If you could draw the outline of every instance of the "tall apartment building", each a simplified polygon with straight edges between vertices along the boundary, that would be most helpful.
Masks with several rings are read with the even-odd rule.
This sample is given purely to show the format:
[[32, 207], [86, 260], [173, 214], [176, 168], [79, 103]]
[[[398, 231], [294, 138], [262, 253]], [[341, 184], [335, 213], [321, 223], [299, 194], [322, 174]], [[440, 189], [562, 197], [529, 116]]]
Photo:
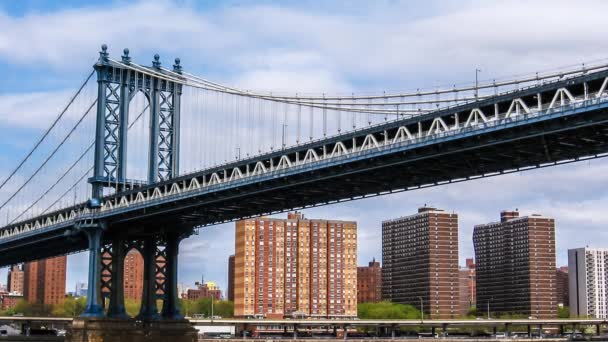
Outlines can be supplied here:
[[66, 292], [66, 272], [67, 256], [60, 256], [52, 258], [26, 263], [24, 265], [24, 296], [27, 301], [31, 303], [42, 304], [60, 304], [64, 301]]
[[75, 286], [75, 290], [74, 295], [76, 297], [86, 297], [88, 289], [88, 287], [87, 283], [79, 282], [77, 282]]
[[382, 298], [396, 303], [407, 304], [420, 308], [421, 298], [426, 318], [454, 318], [458, 316], [459, 299], [458, 268], [458, 215], [454, 213], [450, 214], [442, 210], [430, 207], [418, 208], [418, 214], [416, 214], [382, 222], [382, 247], [383, 259], [382, 282]]
[[462, 316], [467, 315], [472, 306], [476, 306], [476, 279], [475, 264], [472, 258], [466, 258], [466, 266], [460, 269], [459, 270], [459, 314]]
[[555, 318], [557, 314], [555, 262], [555, 226], [554, 219], [536, 215], [520, 217], [518, 211], [502, 211], [500, 222], [496, 222], [474, 226], [473, 239], [476, 257], [477, 301], [478, 313], [485, 313], [488, 307], [490, 312], [495, 315], [508, 314], [518, 314], [540, 318]]
[[125, 257], [124, 262], [124, 273], [123, 277], [124, 297], [127, 299], [141, 300], [143, 291], [143, 282], [144, 264], [143, 257], [140, 252], [132, 248]]
[[19, 265], [13, 265], [9, 271], [7, 277], [7, 292], [14, 294], [23, 294], [24, 290], [24, 272]]
[[235, 255], [231, 255], [229, 256], [228, 269], [228, 280], [227, 299], [230, 301], [234, 302], [234, 287], [235, 259]]
[[373, 261], [369, 262], [368, 266], [359, 266], [357, 269], [357, 299], [358, 303], [373, 302], [377, 302], [381, 301], [382, 289], [382, 269], [379, 262], [378, 263], [374, 258]]
[[569, 306], [569, 269], [567, 266], [563, 266], [556, 269], [556, 298], [558, 305]]
[[234, 294], [235, 316], [241, 317], [263, 315], [272, 318], [281, 318], [295, 315], [313, 317], [354, 317], [357, 313], [357, 264], [356, 260], [357, 244], [357, 222], [308, 219], [298, 212], [288, 214], [288, 219], [260, 218], [236, 222]]
[[570, 314], [574, 317], [584, 317], [589, 316], [593, 318], [608, 318], [608, 249], [600, 248], [586, 248], [569, 249], [568, 254], [569, 285]]

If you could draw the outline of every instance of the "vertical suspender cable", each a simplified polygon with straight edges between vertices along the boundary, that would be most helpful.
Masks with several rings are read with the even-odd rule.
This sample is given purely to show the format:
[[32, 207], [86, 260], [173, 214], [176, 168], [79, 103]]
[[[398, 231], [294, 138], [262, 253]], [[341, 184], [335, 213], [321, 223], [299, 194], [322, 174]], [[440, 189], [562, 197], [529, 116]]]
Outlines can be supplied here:
[[309, 116], [310, 124], [310, 132], [309, 137], [312, 142], [313, 139], [313, 132], [314, 128], [313, 111], [314, 109], [311, 105], [310, 108], [310, 118]]
[[[300, 143], [301, 135], [301, 123], [302, 107], [298, 100], [297, 111], [297, 135], [296, 144], [298, 144]], [[297, 99], [298, 95], [296, 92], [296, 97]]]
[[[356, 128], [356, 112], [352, 112], [352, 127], [354, 131]], [[354, 104], [353, 107], [356, 108], [357, 108], [357, 100], [355, 98], [354, 93], [352, 93], [352, 99]]]
[[264, 135], [262, 129], [264, 123], [262, 119], [263, 115], [262, 110], [263, 112], [263, 104], [261, 99], [258, 99], [258, 124], [259, 130], [256, 135], [256, 140], [258, 140], [258, 153], [261, 154], [262, 150], [262, 144], [263, 144], [262, 140]]
[[323, 93], [323, 100], [324, 104], [323, 111], [323, 136], [326, 137], [327, 133], [327, 102], [325, 98], [325, 93]]
[[[339, 108], [338, 113], [337, 124], [338, 128], [337, 130], [339, 134], [341, 132], [341, 128], [342, 114], [342, 110], [340, 109]], [[341, 108], [341, 98], [340, 100], [339, 98], [337, 107], [340, 108]]]
[[[249, 123], [247, 126], [248, 131], [247, 136], [249, 137], [250, 141], [247, 148], [247, 157], [249, 157], [250, 149], [253, 149], [255, 132], [254, 125], [253, 114], [252, 99], [251, 97], [247, 97], [248, 105]], [[252, 152], [253, 154], [253, 150], [251, 150]]]
[[289, 108], [289, 104], [288, 103], [284, 103], [284, 112], [283, 119], [282, 132], [283, 136], [282, 139], [282, 148], [285, 148], [287, 144], [287, 138], [288, 134], [287, 129], [288, 128], [287, 123], [287, 112]]
[[[271, 151], [273, 150], [276, 145], [277, 147], [276, 140], [276, 127], [277, 117], [276, 108], [277, 104], [276, 101], [271, 101], [270, 105], [271, 105], [272, 128], [272, 140]], [[270, 95], [272, 98], [272, 93]]]

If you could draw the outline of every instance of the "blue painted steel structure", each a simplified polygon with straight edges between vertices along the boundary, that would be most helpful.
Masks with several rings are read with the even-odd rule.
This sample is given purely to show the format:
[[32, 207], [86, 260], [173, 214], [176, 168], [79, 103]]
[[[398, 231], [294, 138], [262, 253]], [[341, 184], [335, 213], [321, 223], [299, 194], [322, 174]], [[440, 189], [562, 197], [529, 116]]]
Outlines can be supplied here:
[[[405, 119], [401, 119], [218, 166], [191, 174], [179, 176], [179, 133], [182, 84], [174, 80], [183, 72], [177, 58], [171, 74], [160, 68], [160, 59], [156, 55], [149, 73], [134, 73], [129, 67], [131, 61], [126, 48], [121, 63], [110, 61], [105, 45], [94, 67], [98, 75], [98, 99], [94, 175], [90, 180], [94, 190], [90, 201], [26, 221], [0, 228], [0, 266], [89, 249], [89, 285], [89, 293], [85, 317], [99, 317], [105, 315], [98, 295], [101, 286], [109, 299], [108, 317], [126, 318], [122, 280], [123, 259], [130, 248], [137, 248], [144, 255], [145, 283], [141, 311], [137, 318], [142, 320], [181, 319], [177, 296], [177, 259], [180, 241], [200, 227], [260, 215], [502, 174], [605, 156], [608, 151], [608, 70], [586, 73]], [[126, 182], [128, 103], [140, 90], [150, 102], [151, 117], [147, 184]], [[163, 310], [159, 313], [155, 303], [158, 298], [164, 299]], [[116, 189], [115, 194], [104, 196], [104, 187]]]

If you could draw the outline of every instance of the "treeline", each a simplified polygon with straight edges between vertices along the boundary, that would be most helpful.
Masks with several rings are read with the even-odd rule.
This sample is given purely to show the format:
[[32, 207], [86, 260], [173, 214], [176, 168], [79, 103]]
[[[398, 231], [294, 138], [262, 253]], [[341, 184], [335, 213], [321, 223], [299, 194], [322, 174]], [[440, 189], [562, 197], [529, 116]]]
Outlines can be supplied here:
[[[66, 297], [63, 303], [58, 305], [40, 304], [36, 304], [30, 303], [24, 300], [19, 301], [14, 308], [8, 310], [0, 311], [0, 316], [12, 316], [18, 314], [26, 316], [39, 317], [76, 317], [80, 315], [84, 312], [86, 301], [86, 297], [73, 298], [75, 297]], [[211, 316], [211, 298], [205, 298], [197, 300], [180, 300], [181, 311], [184, 316], [203, 315], [207, 317]], [[214, 301], [213, 306], [213, 315], [225, 318], [232, 318], [234, 314], [234, 304], [230, 301]], [[140, 300], [125, 299], [125, 308], [129, 316], [134, 317], [139, 313], [140, 307]], [[162, 309], [162, 301], [158, 300], [157, 305], [160, 313]]]
[[420, 311], [411, 305], [398, 304], [386, 301], [375, 303], [362, 303], [358, 304], [358, 318], [363, 319], [420, 319], [421, 317]]
[[15, 307], [4, 311], [0, 311], [0, 316], [11, 316], [17, 314], [21, 314], [25, 316], [40, 317], [75, 317], [80, 315], [84, 310], [86, 302], [86, 298], [80, 297], [81, 298], [67, 297], [66, 298], [63, 303], [58, 305], [44, 304], [38, 304], [30, 303], [24, 300], [20, 300]]

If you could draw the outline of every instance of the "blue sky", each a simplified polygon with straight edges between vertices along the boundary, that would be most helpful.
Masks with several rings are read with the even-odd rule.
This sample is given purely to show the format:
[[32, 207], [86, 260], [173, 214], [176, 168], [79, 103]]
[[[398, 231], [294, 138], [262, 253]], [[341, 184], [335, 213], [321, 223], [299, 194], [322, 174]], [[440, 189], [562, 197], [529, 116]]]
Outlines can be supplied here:
[[[403, 90], [474, 81], [476, 67], [482, 69], [481, 79], [488, 79], [555, 68], [608, 57], [608, 47], [605, 42], [607, 3], [603, 1], [465, 1], [402, 2], [398, 1], [221, 1], [167, 1], [150, 2], [126, 1], [0, 1], [0, 164], [13, 165], [22, 156], [56, 114], [61, 104], [91, 69], [102, 43], [107, 43], [111, 54], [117, 58], [124, 47], [129, 47], [133, 58], [143, 64], [149, 64], [154, 53], [160, 54], [165, 66], [178, 56], [187, 71], [227, 84], [254, 89], [297, 91], [361, 91]], [[306, 211], [307, 216], [355, 220], [359, 222], [359, 264], [381, 257], [380, 223], [384, 219], [415, 213], [417, 207], [428, 203], [460, 214], [460, 261], [473, 254], [471, 239], [472, 225], [497, 220], [500, 210], [518, 208], [524, 213], [538, 213], [556, 217], [558, 264], [566, 263], [566, 249], [587, 245], [602, 246], [608, 236], [606, 232], [608, 196], [603, 190], [608, 179], [608, 162], [599, 160], [589, 162], [335, 205]], [[223, 225], [204, 229], [183, 243], [179, 273], [181, 282], [192, 285], [204, 273], [206, 279], [216, 280], [225, 289], [227, 258], [234, 248], [234, 225]], [[86, 257], [69, 256], [68, 289], [86, 278]], [[0, 283], [4, 282], [6, 270], [0, 270]], [[0, 178], [5, 177], [8, 167], [2, 167]]]

